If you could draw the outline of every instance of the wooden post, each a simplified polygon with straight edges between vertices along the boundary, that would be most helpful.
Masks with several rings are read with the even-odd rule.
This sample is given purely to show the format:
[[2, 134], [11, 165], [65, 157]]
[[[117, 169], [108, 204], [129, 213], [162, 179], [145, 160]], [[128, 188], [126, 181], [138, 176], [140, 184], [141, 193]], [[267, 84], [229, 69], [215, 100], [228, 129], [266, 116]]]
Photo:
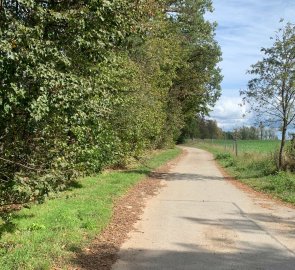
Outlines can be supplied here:
[[235, 139], [235, 153], [237, 157], [238, 155], [238, 150], [237, 139]]
[[226, 132], [224, 136], [225, 144], [225, 152], [227, 148], [226, 134]]

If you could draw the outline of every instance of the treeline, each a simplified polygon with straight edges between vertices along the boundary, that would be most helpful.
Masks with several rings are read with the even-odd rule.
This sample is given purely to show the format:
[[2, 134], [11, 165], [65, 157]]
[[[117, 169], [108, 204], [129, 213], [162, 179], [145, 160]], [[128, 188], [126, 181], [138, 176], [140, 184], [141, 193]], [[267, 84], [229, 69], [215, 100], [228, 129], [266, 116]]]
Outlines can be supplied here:
[[78, 175], [96, 173], [108, 166], [123, 166], [130, 157], [139, 157], [145, 150], [171, 146], [178, 139], [186, 125], [190, 125], [192, 116], [201, 113], [207, 113], [208, 107], [214, 104], [220, 93], [220, 70], [215, 66], [220, 60], [220, 49], [214, 38], [214, 25], [204, 20], [204, 14], [212, 9], [210, 0], [148, 0], [140, 1], [118, 0], [111, 1], [105, 0], [84, 1], [80, 0], [21, 0], [0, 0], [0, 204], [23, 202], [42, 198], [52, 191], [64, 190]]
[[223, 132], [226, 139], [250, 140], [274, 140], [278, 139], [276, 132], [276, 130], [272, 128], [262, 127], [264, 126], [256, 127], [252, 126], [248, 127], [244, 126], [243, 127], [237, 128], [232, 131], [227, 132]]
[[218, 127], [216, 120], [206, 119], [202, 116], [196, 116], [194, 117], [189, 118], [186, 124], [181, 131], [182, 131], [181, 136], [180, 136], [178, 141], [181, 143], [185, 141], [187, 139], [193, 139], [197, 138], [204, 139], [222, 139], [223, 137], [223, 133], [222, 129]]
[[189, 118], [189, 119], [181, 131], [181, 135], [177, 141], [181, 143], [188, 139], [218, 139], [235, 140], [233, 139], [242, 140], [274, 140], [278, 139], [276, 129], [266, 127], [262, 125], [258, 127], [252, 126], [243, 126], [235, 129], [231, 131], [224, 131], [218, 127], [216, 120], [207, 119], [199, 115]]

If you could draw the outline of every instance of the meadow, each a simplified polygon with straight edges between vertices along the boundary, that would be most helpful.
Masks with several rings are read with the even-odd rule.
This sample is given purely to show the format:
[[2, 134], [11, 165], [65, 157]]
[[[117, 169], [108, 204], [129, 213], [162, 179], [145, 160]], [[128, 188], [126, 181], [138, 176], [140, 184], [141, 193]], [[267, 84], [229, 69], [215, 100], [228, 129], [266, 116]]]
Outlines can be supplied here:
[[[252, 152], [261, 154], [262, 153], [273, 153], [278, 150], [278, 149], [280, 145], [280, 141], [278, 140], [239, 140], [237, 141], [238, 153], [250, 153]], [[197, 141], [197, 144], [202, 145], [209, 148], [213, 146], [230, 152], [230, 151], [234, 151], [234, 141], [232, 140], [216, 140], [206, 139], [204, 140], [197, 140]], [[196, 143], [196, 142], [192, 141], [191, 140], [190, 144], [192, 144]]]

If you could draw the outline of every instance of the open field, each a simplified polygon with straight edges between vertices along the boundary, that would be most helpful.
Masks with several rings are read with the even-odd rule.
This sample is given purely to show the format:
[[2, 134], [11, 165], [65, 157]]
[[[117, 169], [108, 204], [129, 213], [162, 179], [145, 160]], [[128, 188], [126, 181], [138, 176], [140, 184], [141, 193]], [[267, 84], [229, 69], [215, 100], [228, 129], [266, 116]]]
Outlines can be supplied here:
[[[279, 140], [238, 140], [237, 142], [238, 148], [238, 152], [248, 153], [252, 152], [261, 153], [273, 153], [279, 148], [280, 142]], [[206, 140], [189, 141], [188, 144], [192, 144], [192, 145], [196, 143], [200, 145], [204, 145], [206, 147], [215, 146], [223, 150], [229, 151], [233, 151], [234, 140], [216, 140], [204, 139]]]
[[134, 185], [149, 174], [152, 170], [164, 164], [168, 161], [176, 157], [182, 151], [176, 148], [154, 154], [146, 161], [144, 165], [138, 165], [134, 170], [105, 172], [97, 176], [80, 179], [75, 188], [66, 192], [58, 194], [53, 198], [40, 205], [34, 204], [27, 207], [18, 212], [7, 214], [4, 220], [0, 221], [0, 269], [11, 270], [31, 270], [35, 269], [44, 270], [51, 269], [55, 263], [64, 263], [72, 256], [74, 252], [79, 251], [106, 227], [112, 215], [113, 204], [116, 199], [124, 194]]

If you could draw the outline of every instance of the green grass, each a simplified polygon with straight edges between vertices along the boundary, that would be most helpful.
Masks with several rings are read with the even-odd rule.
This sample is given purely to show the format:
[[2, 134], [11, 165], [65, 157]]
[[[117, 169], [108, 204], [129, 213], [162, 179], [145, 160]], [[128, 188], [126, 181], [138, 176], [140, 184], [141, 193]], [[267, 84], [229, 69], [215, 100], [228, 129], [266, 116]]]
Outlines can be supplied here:
[[127, 190], [142, 179], [153, 169], [176, 157], [182, 151], [177, 148], [162, 152], [154, 156], [147, 161], [145, 166], [141, 165], [131, 171], [125, 172], [112, 172], [104, 173], [98, 176], [81, 179], [75, 189], [59, 194], [55, 199], [47, 200], [44, 204], [38, 205], [32, 205], [30, 209], [23, 209], [12, 214], [6, 218], [7, 222], [0, 222], [0, 269], [11, 270], [25, 270], [30, 269], [41, 270], [50, 269], [54, 263], [65, 261], [70, 258], [74, 251], [78, 251], [85, 245], [91, 241], [108, 223], [112, 214], [113, 203], [115, 199], [127, 192]]
[[[270, 194], [275, 197], [295, 205], [295, 177], [294, 173], [288, 172], [277, 172], [273, 154], [275, 151], [276, 146], [273, 140], [267, 143], [263, 141], [246, 141], [241, 143], [244, 147], [245, 151], [240, 151], [237, 158], [232, 151], [226, 150], [218, 144], [213, 144], [208, 141], [189, 141], [187, 145], [201, 148], [213, 153], [216, 159], [223, 168], [233, 177], [259, 191]], [[260, 152], [256, 150], [260, 148]]]
[[[237, 141], [238, 147], [238, 152], [243, 153], [247, 152], [266, 153], [274, 152], [278, 149], [280, 145], [280, 141], [278, 140], [239, 140]], [[208, 140], [198, 140], [198, 144], [211, 145], [222, 148], [223, 150], [232, 151], [233, 147], [233, 141], [231, 140], [212, 140], [206, 139]]]

